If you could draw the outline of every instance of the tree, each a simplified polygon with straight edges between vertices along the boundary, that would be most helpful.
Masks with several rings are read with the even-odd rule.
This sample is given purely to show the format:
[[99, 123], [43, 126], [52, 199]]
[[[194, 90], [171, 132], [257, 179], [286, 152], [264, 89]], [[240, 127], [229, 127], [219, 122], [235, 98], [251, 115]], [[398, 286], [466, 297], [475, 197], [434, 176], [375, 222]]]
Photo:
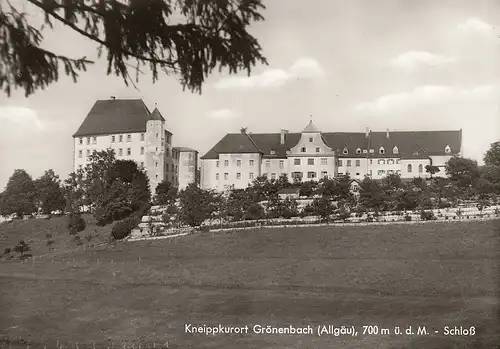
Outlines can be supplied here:
[[240, 189], [233, 189], [229, 194], [227, 198], [226, 210], [228, 215], [237, 221], [242, 220], [246, 218], [246, 213], [253, 203], [250, 196], [247, 194], [246, 190]]
[[39, 178], [34, 182], [36, 190], [36, 199], [42, 212], [45, 214], [49, 214], [53, 211], [64, 210], [66, 205], [66, 201], [60, 179], [58, 175], [56, 175], [52, 169], [49, 169]]
[[490, 147], [485, 154], [484, 159], [485, 165], [490, 165], [500, 167], [500, 141], [498, 141], [491, 144]]
[[318, 188], [318, 182], [311, 180], [310, 181], [306, 181], [301, 183], [300, 188], [300, 196], [310, 197], [314, 195], [316, 192]]
[[463, 189], [469, 188], [479, 176], [479, 170], [477, 162], [474, 160], [458, 157], [451, 157], [446, 164], [446, 173], [449, 177], [452, 182], [453, 182], [459, 187]]
[[[217, 1], [167, 0], [134, 0], [130, 1], [92, 0], [27, 0], [35, 11], [45, 16], [45, 26], [52, 30], [54, 22], [62, 23], [68, 28], [95, 43], [99, 48], [97, 54], [98, 58], [105, 52], [107, 61], [107, 73], [122, 77], [125, 83], [134, 83], [130, 73], [135, 70], [137, 82], [143, 66], [150, 69], [154, 83], [158, 78], [159, 72], [177, 75], [183, 88], [199, 92], [206, 77], [215, 69], [228, 69], [231, 74], [245, 69], [248, 74], [257, 63], [267, 64], [257, 40], [247, 30], [251, 23], [264, 20], [259, 12], [265, 8], [261, 0]], [[13, 88], [23, 88], [26, 96], [57, 81], [61, 64], [64, 68], [65, 73], [77, 81], [78, 73], [85, 71], [88, 65], [94, 63], [86, 58], [70, 58], [42, 48], [43, 34], [30, 22], [37, 17], [28, 15], [7, 1], [0, 4], [0, 86], [9, 96]]]
[[183, 190], [179, 193], [180, 203], [180, 215], [181, 221], [193, 227], [201, 225], [205, 220], [210, 218], [212, 215], [219, 207], [218, 201], [219, 195], [213, 191], [209, 190], [205, 190], [197, 187], [195, 183], [191, 183]]
[[327, 221], [329, 220], [331, 215], [334, 213], [335, 207], [333, 203], [329, 197], [325, 196], [320, 196], [322, 197], [313, 199], [311, 206], [308, 211], [310, 211], [311, 214], [320, 216], [323, 221]]
[[441, 172], [440, 171], [439, 167], [431, 165], [426, 165], [425, 168], [426, 172], [429, 173], [431, 178], [433, 177], [433, 175], [439, 172]]
[[30, 175], [24, 170], [20, 169], [16, 169], [13, 174], [9, 179], [5, 189], [2, 195], [2, 200], [0, 203], [0, 212], [4, 215], [9, 215], [14, 213], [20, 216], [27, 214], [32, 214], [35, 210], [35, 204], [36, 192], [34, 183]]
[[31, 249], [29, 245], [23, 240], [21, 240], [18, 245], [15, 246], [13, 250], [14, 250], [14, 252], [20, 253], [21, 257], [22, 258], [26, 252], [30, 251]]
[[173, 202], [174, 202], [177, 196], [178, 189], [174, 187], [170, 181], [164, 180], [158, 184], [155, 190], [156, 195], [155, 200], [156, 204], [161, 205], [169, 205]]
[[362, 206], [368, 209], [372, 209], [376, 211], [382, 210], [385, 206], [386, 201], [384, 197], [384, 193], [380, 185], [375, 181], [369, 178], [370, 177], [365, 177], [361, 184], [360, 189], [360, 194], [359, 201]]

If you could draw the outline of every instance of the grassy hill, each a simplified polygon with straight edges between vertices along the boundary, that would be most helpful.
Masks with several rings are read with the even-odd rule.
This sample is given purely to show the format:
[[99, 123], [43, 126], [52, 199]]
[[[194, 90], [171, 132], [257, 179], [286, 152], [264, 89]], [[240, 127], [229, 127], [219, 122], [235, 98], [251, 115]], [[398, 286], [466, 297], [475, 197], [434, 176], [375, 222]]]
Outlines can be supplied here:
[[[169, 348], [461, 348], [494, 348], [500, 341], [496, 312], [500, 290], [500, 221], [493, 221], [394, 226], [261, 229], [224, 233], [203, 233], [165, 240], [100, 246], [27, 263], [4, 261], [0, 266], [0, 337], [22, 338], [31, 342], [30, 348], [40, 347], [55, 348], [56, 343], [71, 343], [70, 347], [91, 348], [94, 341], [99, 348], [122, 347], [122, 341], [137, 344], [169, 342]], [[185, 324], [202, 325], [263, 326], [354, 325], [361, 334], [363, 325], [376, 325], [383, 328], [427, 326], [428, 336], [384, 335], [360, 335], [356, 337], [272, 335], [207, 335], [186, 333]], [[444, 326], [476, 326], [476, 337], [442, 336]], [[55, 222], [29, 222], [25, 224], [54, 224]], [[38, 239], [42, 242], [44, 234], [36, 232]]]

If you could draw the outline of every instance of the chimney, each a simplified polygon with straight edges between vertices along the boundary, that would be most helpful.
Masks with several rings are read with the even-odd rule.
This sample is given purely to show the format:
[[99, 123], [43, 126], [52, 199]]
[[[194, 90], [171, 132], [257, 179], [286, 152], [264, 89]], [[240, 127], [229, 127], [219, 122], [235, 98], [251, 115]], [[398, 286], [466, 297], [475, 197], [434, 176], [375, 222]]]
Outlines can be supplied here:
[[247, 134], [247, 127], [243, 127], [240, 129], [240, 133], [243, 134]]
[[370, 130], [369, 127], [366, 127], [365, 132], [365, 137], [368, 138], [370, 134]]
[[290, 131], [283, 129], [281, 130], [280, 143], [282, 145], [286, 144], [285, 143], [285, 135]]
[[390, 133], [389, 134], [389, 129], [386, 129], [386, 138], [389, 139]]

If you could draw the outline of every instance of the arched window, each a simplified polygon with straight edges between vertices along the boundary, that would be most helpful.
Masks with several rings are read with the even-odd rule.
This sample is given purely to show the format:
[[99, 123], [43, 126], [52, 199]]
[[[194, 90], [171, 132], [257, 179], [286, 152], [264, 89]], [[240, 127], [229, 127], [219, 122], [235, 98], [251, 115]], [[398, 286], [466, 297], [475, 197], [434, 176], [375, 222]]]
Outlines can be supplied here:
[[346, 148], [343, 149], [343, 154], [348, 154], [348, 149]]
[[409, 164], [407, 166], [407, 172], [410, 173], [412, 172], [412, 166], [413, 165]]
[[380, 147], [379, 152], [380, 154], [384, 154], [385, 152], [385, 151], [384, 147]]
[[394, 146], [393, 150], [393, 154], [398, 154], [399, 152], [398, 147], [396, 146]]
[[361, 154], [361, 149], [359, 148], [356, 149], [356, 154]]
[[451, 149], [449, 145], [448, 144], [445, 148], [445, 153], [451, 153]]
[[423, 172], [423, 166], [424, 165], [420, 164], [418, 166], [418, 172], [421, 173]]

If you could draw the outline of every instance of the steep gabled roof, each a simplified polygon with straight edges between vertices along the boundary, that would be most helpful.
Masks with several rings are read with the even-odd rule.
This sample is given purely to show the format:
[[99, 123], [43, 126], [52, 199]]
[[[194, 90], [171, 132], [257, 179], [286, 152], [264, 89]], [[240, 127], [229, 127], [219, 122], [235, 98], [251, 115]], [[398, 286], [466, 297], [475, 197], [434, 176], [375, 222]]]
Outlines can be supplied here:
[[[321, 134], [324, 141], [339, 157], [361, 157], [386, 158], [390, 157], [407, 158], [427, 158], [433, 155], [445, 155], [445, 149], [448, 144], [451, 149], [450, 155], [455, 155], [461, 152], [462, 131], [397, 131], [389, 132], [389, 138], [386, 132], [371, 132], [367, 138], [365, 133], [340, 132], [326, 133]], [[280, 145], [280, 133], [243, 135], [239, 134], [228, 134], [207, 153], [201, 159], [217, 159], [219, 153], [245, 153], [262, 151], [264, 157], [271, 158], [285, 158], [287, 150], [293, 148], [299, 141], [302, 133], [288, 133], [285, 137], [285, 145]], [[393, 154], [394, 146], [398, 147], [398, 154]], [[378, 152], [382, 146], [385, 150], [383, 155]], [[355, 154], [358, 147], [362, 154]], [[346, 147], [348, 155], [342, 154]], [[251, 138], [254, 142], [249, 142], [247, 137]], [[370, 149], [374, 149], [374, 153], [369, 153]], [[363, 153], [364, 149], [368, 153]]]
[[109, 100], [98, 100], [94, 105], [73, 137], [77, 137], [94, 135], [120, 133], [142, 132], [146, 132], [146, 124], [149, 117], [150, 113], [147, 107], [141, 99], [113, 99]]
[[318, 133], [319, 131], [315, 125], [314, 124], [312, 120], [311, 120], [304, 130], [303, 129], [302, 133]]
[[148, 119], [149, 120], [156, 120], [165, 122], [165, 120], [157, 108], [155, 106], [155, 108], [151, 114], [150, 115]]

